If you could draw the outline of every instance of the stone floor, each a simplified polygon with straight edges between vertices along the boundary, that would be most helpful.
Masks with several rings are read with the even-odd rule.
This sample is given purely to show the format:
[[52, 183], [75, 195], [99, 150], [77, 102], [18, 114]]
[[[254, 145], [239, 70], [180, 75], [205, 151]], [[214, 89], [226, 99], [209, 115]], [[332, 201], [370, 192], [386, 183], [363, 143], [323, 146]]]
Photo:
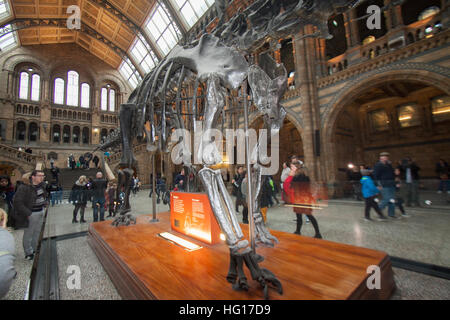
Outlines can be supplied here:
[[[392, 256], [443, 266], [450, 267], [450, 210], [444, 207], [406, 208], [411, 217], [385, 222], [366, 222], [363, 218], [363, 203], [354, 201], [330, 201], [324, 209], [314, 211], [324, 239], [384, 251]], [[116, 300], [121, 298], [87, 242], [86, 236], [57, 241], [60, 294], [60, 299], [75, 300]], [[391, 298], [395, 300], [404, 299], [450, 299], [450, 281], [397, 268], [394, 268], [397, 290]], [[86, 224], [71, 224], [73, 205], [65, 203], [50, 207], [44, 237], [54, 237], [86, 231], [92, 220], [92, 208], [86, 208]], [[4, 299], [9, 300], [22, 300], [26, 294], [32, 262], [24, 260], [21, 242], [23, 231], [19, 230], [13, 232], [16, 242], [17, 257], [16, 264], [18, 276], [8, 294]], [[291, 209], [282, 205], [277, 205], [268, 209], [268, 228], [289, 232], [295, 231], [295, 216]], [[147, 190], [143, 190], [136, 196], [130, 198], [136, 215], [152, 213], [152, 203]], [[68, 268], [73, 265], [78, 266], [81, 272], [81, 289], [69, 289], [66, 283], [70, 275]], [[302, 235], [314, 236], [312, 225], [303, 223]], [[159, 203], [157, 212], [167, 211], [169, 207]], [[242, 221], [242, 213], [237, 217]]]

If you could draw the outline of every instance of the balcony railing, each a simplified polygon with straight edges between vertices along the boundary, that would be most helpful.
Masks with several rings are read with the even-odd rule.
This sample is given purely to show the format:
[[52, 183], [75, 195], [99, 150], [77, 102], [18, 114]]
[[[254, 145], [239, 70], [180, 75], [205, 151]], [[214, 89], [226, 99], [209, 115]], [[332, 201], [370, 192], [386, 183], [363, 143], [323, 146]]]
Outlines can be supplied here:
[[396, 50], [410, 45], [417, 42], [434, 37], [444, 31], [443, 27], [441, 23], [442, 18], [442, 14], [438, 13], [426, 19], [418, 21], [407, 26], [403, 26], [392, 30], [382, 37], [370, 43], [354, 48], [348, 50], [343, 54], [333, 58], [327, 62], [327, 73], [325, 77], [330, 76], [345, 70], [355, 65], [374, 59], [379, 56], [390, 53]]
[[20, 161], [18, 162], [24, 163], [35, 166], [36, 165], [38, 161], [43, 161], [43, 160], [42, 156], [35, 155], [21, 151], [15, 148], [2, 144], [0, 144], [0, 152], [1, 156], [8, 158], [14, 161], [15, 162]]

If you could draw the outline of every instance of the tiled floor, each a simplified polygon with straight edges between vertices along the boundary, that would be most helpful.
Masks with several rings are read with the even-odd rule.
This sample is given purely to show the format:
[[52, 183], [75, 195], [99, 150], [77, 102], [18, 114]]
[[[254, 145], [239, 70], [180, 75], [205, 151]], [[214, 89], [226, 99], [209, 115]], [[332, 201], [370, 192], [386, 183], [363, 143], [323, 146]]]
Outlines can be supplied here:
[[[439, 208], [411, 208], [407, 211], [412, 217], [388, 222], [367, 222], [363, 220], [363, 204], [355, 202], [330, 201], [329, 206], [315, 213], [323, 237], [328, 240], [384, 251], [389, 255], [447, 267], [450, 267], [450, 210]], [[84, 236], [68, 240], [57, 241], [60, 293], [60, 299], [113, 299], [121, 299]], [[450, 299], [450, 281], [396, 268], [394, 268], [395, 280], [398, 288], [391, 299]], [[71, 224], [73, 206], [67, 203], [50, 207], [45, 232], [45, 237], [59, 236], [87, 230], [92, 219], [92, 208], [86, 208], [86, 224]], [[24, 260], [21, 245], [23, 231], [14, 231], [17, 251], [16, 266], [18, 277], [5, 299], [21, 300], [25, 294], [32, 262]], [[268, 228], [289, 232], [295, 231], [295, 216], [291, 208], [276, 206], [268, 209]], [[135, 197], [130, 197], [136, 215], [151, 213], [152, 203], [147, 191], [143, 190]], [[71, 265], [79, 266], [81, 274], [81, 289], [68, 289], [66, 282], [71, 274], [66, 272]], [[306, 236], [314, 236], [312, 225], [303, 223], [302, 234]], [[168, 206], [159, 203], [157, 211], [168, 211]], [[242, 213], [237, 217], [242, 220]]]

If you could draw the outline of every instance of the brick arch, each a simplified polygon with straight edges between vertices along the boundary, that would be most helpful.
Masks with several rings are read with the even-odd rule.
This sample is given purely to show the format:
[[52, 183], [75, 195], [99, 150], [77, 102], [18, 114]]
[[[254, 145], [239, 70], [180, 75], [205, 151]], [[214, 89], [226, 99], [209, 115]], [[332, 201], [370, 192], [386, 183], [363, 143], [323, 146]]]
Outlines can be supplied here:
[[392, 70], [378, 73], [372, 76], [361, 76], [347, 84], [334, 98], [330, 103], [330, 108], [322, 115], [322, 141], [324, 141], [324, 153], [328, 155], [325, 164], [327, 171], [326, 177], [329, 182], [336, 180], [337, 169], [335, 159], [335, 144], [331, 139], [335, 131], [338, 117], [347, 105], [353, 101], [357, 97], [365, 91], [388, 81], [403, 81], [418, 82], [438, 88], [446, 94], [450, 96], [450, 84], [447, 77], [441, 74], [435, 73], [428, 70], [406, 69]]

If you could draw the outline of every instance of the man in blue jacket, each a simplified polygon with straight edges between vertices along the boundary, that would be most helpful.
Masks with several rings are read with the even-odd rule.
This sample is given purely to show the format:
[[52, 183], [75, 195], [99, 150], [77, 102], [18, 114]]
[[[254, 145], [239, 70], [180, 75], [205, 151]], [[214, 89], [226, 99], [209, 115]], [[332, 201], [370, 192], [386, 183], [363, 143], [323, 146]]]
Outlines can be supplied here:
[[382, 210], [388, 205], [388, 216], [391, 218], [396, 219], [395, 214], [395, 175], [394, 170], [389, 159], [390, 154], [386, 152], [382, 152], [380, 155], [379, 162], [376, 163], [374, 167], [373, 174], [374, 181], [376, 185], [381, 192], [382, 198], [379, 208]]

